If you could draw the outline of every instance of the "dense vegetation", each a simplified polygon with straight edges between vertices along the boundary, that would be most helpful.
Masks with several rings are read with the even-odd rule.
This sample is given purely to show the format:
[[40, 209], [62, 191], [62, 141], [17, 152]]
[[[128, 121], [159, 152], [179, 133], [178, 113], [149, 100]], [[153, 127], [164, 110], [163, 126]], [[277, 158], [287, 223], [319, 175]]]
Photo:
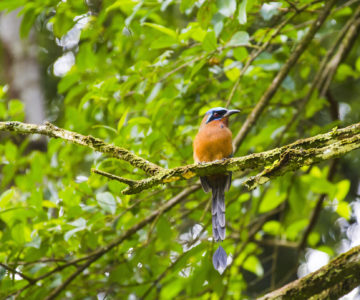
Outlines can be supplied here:
[[[302, 139], [357, 123], [360, 116], [360, 40], [360, 10], [358, 1], [289, 1], [221, 0], [215, 1], [91, 0], [85, 1], [1, 0], [0, 8], [4, 13], [17, 8], [22, 19], [19, 35], [27, 40], [30, 30], [36, 37], [36, 52], [42, 75], [42, 87], [46, 96], [46, 119], [59, 127], [86, 135], [90, 135], [126, 149], [163, 168], [170, 168], [192, 164], [192, 142], [204, 113], [210, 108], [219, 106], [242, 110], [230, 123], [236, 143], [235, 157], [269, 150]], [[358, 189], [360, 163], [357, 150], [339, 158], [288, 172], [249, 192], [241, 183], [255, 172], [234, 172], [232, 188], [226, 195], [227, 236], [223, 246], [232, 259], [222, 276], [212, 268], [211, 256], [217, 246], [211, 240], [211, 216], [209, 198], [200, 188], [196, 177], [159, 186], [131, 195], [121, 194], [126, 184], [91, 172], [92, 168], [135, 180], [147, 178], [148, 174], [124, 161], [60, 139], [36, 139], [47, 147], [37, 147], [33, 137], [0, 132], [0, 298], [51, 299], [57, 296], [62, 299], [175, 299], [252, 299], [312, 271], [308, 258], [315, 253], [329, 259], [359, 243], [360, 211]], [[12, 98], [5, 66], [13, 62], [5, 60], [5, 44], [1, 50], [3, 70], [0, 74], [0, 120], [26, 122], [25, 106], [21, 99]]]

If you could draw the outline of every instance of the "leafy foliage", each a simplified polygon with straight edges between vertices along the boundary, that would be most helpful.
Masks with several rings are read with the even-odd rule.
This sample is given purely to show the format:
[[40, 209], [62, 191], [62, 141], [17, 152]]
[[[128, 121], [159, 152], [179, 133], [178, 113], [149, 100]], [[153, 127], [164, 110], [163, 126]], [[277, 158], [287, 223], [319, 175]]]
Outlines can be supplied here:
[[[124, 241], [107, 251], [60, 291], [62, 299], [81, 299], [98, 296], [110, 299], [133, 299], [147, 295], [150, 299], [199, 298], [209, 299], [253, 297], [282, 283], [284, 278], [296, 278], [295, 272], [299, 262], [294, 256], [293, 245], [301, 242], [310, 217], [321, 195], [325, 196], [325, 206], [320, 221], [305, 241], [309, 247], [335, 255], [339, 240], [345, 236], [335, 221], [355, 222], [350, 202], [355, 201], [359, 166], [358, 153], [352, 153], [338, 161], [336, 171], [325, 164], [288, 174], [249, 193], [242, 188], [241, 182], [246, 173], [236, 174], [231, 190], [226, 195], [227, 240], [222, 245], [233, 258], [225, 274], [220, 275], [212, 268], [211, 257], [216, 245], [211, 242], [211, 217], [207, 195], [198, 189], [184, 197], [181, 203], [148, 222], [143, 221], [196, 181], [179, 182], [131, 196], [121, 195], [122, 184], [90, 173], [91, 167], [135, 179], [145, 178], [146, 174], [121, 161], [94, 153], [89, 149], [50, 139], [45, 153], [29, 149], [30, 138], [2, 135], [0, 145], [1, 186], [0, 205], [0, 261], [12, 268], [7, 270], [0, 266], [0, 296], [5, 297], [20, 291], [23, 299], [44, 299], [76, 271], [83, 261], [73, 262], [109, 245], [121, 235], [130, 232]], [[251, 0], [193, 1], [126, 1], [122, 0], [86, 1], [5, 1], [0, 2], [0, 10], [12, 10], [19, 7], [23, 18], [19, 35], [26, 37], [34, 23], [41, 47], [53, 47], [55, 39], [63, 55], [75, 56], [75, 62], [61, 78], [48, 103], [49, 116], [60, 126], [87, 135], [92, 135], [125, 148], [165, 168], [192, 163], [192, 141], [203, 114], [212, 107], [229, 105], [242, 110], [242, 115], [233, 120], [231, 127], [235, 134], [304, 35], [323, 7], [323, 1], [280, 1], [267, 3]], [[284, 81], [235, 155], [239, 156], [270, 149], [276, 146], [352, 123], [359, 119], [359, 40], [355, 40], [338, 68], [329, 90], [325, 95], [313, 93], [303, 112], [298, 110], [310, 89], [321, 60], [334, 44], [334, 39], [354, 13], [355, 6], [346, 3], [335, 8]], [[0, 119], [24, 121], [24, 106], [18, 99], [8, 99], [6, 84], [0, 88]], [[277, 272], [272, 273], [274, 283], [269, 283], [269, 257], [278, 251], [279, 240], [286, 246], [280, 250], [288, 264], [271, 259]], [[11, 271], [13, 269], [39, 281], [32, 282]], [[278, 34], [273, 35], [282, 22], [286, 22]], [[43, 62], [47, 59], [39, 54], [39, 60]], [[298, 12], [290, 3], [297, 3]], [[53, 64], [59, 57], [51, 57]], [[268, 41], [268, 47], [260, 49]], [[50, 80], [58, 80], [52, 74]]]

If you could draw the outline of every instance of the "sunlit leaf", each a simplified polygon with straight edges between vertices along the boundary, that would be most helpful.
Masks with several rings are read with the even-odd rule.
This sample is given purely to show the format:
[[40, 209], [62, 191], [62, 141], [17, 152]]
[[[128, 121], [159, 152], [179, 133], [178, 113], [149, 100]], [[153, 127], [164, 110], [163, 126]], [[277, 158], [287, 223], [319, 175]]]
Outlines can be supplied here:
[[172, 37], [172, 38], [177, 38], [177, 35], [175, 31], [169, 28], [165, 27], [161, 25], [152, 23], [144, 22], [143, 25], [145, 25], [149, 27], [153, 28], [162, 33]]
[[241, 31], [237, 31], [232, 37], [228, 44], [228, 46], [237, 46], [244, 45], [248, 44], [249, 40], [249, 35], [247, 32]]
[[246, 11], [247, 0], [242, 0], [240, 5], [239, 8], [238, 16], [238, 20], [240, 24], [245, 24], [247, 22], [247, 18]]
[[280, 194], [278, 190], [274, 188], [271, 188], [266, 194], [260, 205], [259, 212], [262, 213], [269, 211], [275, 208], [285, 200], [286, 196], [286, 194], [284, 193]]
[[224, 63], [224, 70], [226, 75], [231, 81], [235, 81], [240, 75], [240, 71], [237, 66], [237, 63], [230, 59], [226, 59]]
[[337, 206], [336, 211], [339, 215], [347, 220], [349, 220], [351, 216], [351, 209], [350, 205], [346, 202], [344, 201], [340, 201]]
[[217, 43], [215, 33], [214, 31], [209, 31], [206, 35], [202, 43], [204, 51], [210, 52], [216, 50], [217, 46]]
[[233, 16], [235, 12], [236, 8], [236, 0], [217, 0], [217, 6], [220, 13], [227, 17]]
[[260, 277], [261, 276], [263, 276], [264, 272], [263, 268], [260, 262], [256, 256], [252, 255], [245, 260], [245, 261], [243, 265], [244, 269], [245, 269], [255, 274]]
[[96, 195], [96, 199], [98, 203], [104, 210], [104, 211], [114, 214], [116, 210], [116, 202], [114, 197], [111, 193], [107, 192], [102, 192], [104, 193], [99, 193]]

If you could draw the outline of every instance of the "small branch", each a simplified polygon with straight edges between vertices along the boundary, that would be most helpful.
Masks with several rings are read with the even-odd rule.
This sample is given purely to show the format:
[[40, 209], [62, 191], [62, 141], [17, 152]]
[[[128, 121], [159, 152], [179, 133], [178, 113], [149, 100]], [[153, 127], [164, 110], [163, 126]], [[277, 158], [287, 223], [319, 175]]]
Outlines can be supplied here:
[[18, 275], [22, 278], [26, 280], [31, 284], [35, 283], [35, 280], [24, 274], [20, 272], [15, 269], [8, 266], [2, 263], [0, 263], [0, 267], [2, 267], [8, 271], [8, 272]]
[[131, 186], [137, 183], [137, 181], [133, 180], [118, 176], [115, 175], [107, 172], [96, 169], [91, 169], [91, 172], [104, 176], [113, 180], [116, 180], [120, 182], [124, 183], [130, 186]]
[[330, 299], [324, 293], [324, 298], [320, 294], [329, 289], [331, 290], [335, 288], [339, 285], [343, 287], [337, 290], [337, 296], [342, 296], [349, 292], [360, 284], [360, 278], [358, 275], [360, 271], [360, 246], [356, 246], [347, 252], [342, 254], [320, 269], [304, 277], [290, 283], [279, 289], [259, 298], [259, 300], [284, 300], [289, 299], [293, 300], [302, 299], [309, 299], [314, 296], [317, 295], [316, 299]]
[[97, 138], [90, 136], [85, 136], [78, 133], [66, 130], [47, 122], [43, 125], [28, 124], [14, 121], [9, 122], [0, 122], [0, 131], [5, 131], [26, 134], [39, 134], [54, 138], [59, 138], [74, 144], [85, 146], [94, 150], [128, 162], [133, 166], [139, 168], [149, 174], [153, 175], [163, 170], [164, 169], [138, 156], [123, 148], [109, 144]]

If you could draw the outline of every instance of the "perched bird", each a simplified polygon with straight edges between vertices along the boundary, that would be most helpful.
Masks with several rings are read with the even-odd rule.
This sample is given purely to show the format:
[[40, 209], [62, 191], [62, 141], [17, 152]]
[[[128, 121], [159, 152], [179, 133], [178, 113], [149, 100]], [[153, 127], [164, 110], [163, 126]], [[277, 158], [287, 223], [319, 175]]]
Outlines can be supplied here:
[[[228, 110], [221, 107], [217, 107], [209, 110], [205, 115], [202, 121], [198, 132], [193, 143], [194, 159], [196, 163], [210, 162], [230, 158], [233, 152], [232, 139], [232, 134], [228, 126], [228, 117], [241, 111], [238, 110]], [[211, 190], [212, 194], [212, 227], [213, 237], [216, 242], [221, 241], [225, 239], [225, 202], [224, 195], [225, 191], [229, 190], [231, 183], [231, 172], [228, 173], [212, 175], [204, 177], [200, 177], [201, 185], [206, 193]], [[213, 255], [213, 266], [220, 272], [226, 268], [227, 254], [220, 245]]]

